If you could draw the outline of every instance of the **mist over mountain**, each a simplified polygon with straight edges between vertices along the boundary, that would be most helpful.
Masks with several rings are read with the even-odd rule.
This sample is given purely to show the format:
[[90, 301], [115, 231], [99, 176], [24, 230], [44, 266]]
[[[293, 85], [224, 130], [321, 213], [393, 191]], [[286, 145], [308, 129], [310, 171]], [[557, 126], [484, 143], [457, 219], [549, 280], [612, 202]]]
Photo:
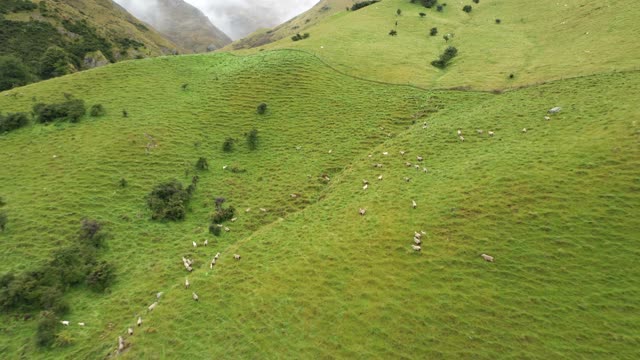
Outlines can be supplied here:
[[228, 44], [231, 40], [226, 34], [214, 26], [206, 15], [195, 7], [181, 0], [115, 0], [137, 17], [147, 22], [170, 39], [184, 48], [196, 53], [214, 50]]

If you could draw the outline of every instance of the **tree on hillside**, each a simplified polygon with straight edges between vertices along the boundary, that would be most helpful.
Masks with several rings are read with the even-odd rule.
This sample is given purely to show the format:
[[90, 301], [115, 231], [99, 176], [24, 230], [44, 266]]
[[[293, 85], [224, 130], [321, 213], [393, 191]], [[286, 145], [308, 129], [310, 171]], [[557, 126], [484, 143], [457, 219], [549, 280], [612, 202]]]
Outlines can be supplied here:
[[53, 46], [48, 48], [40, 60], [40, 75], [43, 79], [47, 79], [64, 75], [71, 73], [74, 69], [73, 65], [71, 65], [71, 60], [68, 54], [61, 47]]
[[8, 90], [16, 87], [25, 85], [33, 80], [33, 76], [29, 71], [29, 70], [20, 60], [13, 56], [0, 56], [0, 91]]
[[463, 11], [467, 13], [470, 13], [472, 10], [472, 6], [470, 5], [466, 5], [463, 7]]

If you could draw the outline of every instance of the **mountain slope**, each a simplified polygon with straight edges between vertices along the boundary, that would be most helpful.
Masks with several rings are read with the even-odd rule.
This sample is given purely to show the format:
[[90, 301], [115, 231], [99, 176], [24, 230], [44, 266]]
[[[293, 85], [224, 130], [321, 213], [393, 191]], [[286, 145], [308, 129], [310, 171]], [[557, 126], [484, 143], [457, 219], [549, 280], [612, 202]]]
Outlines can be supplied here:
[[232, 50], [247, 49], [262, 46], [284, 38], [288, 38], [298, 33], [303, 32], [310, 27], [319, 23], [328, 17], [340, 11], [344, 11], [346, 7], [351, 7], [356, 0], [320, 0], [314, 7], [286, 22], [272, 29], [262, 29], [232, 43], [222, 50]]
[[13, 56], [26, 65], [30, 76], [28, 80], [44, 79], [94, 67], [121, 60], [168, 54], [183, 50], [128, 13], [121, 7], [109, 0], [72, 0], [63, 2], [47, 0], [38, 4], [28, 1], [22, 1], [26, 5], [16, 12], [10, 11], [2, 15], [0, 27], [0, 56]]
[[[311, 38], [295, 42], [288, 38], [260, 47], [264, 49], [295, 48], [312, 52], [341, 71], [369, 79], [434, 88], [468, 87], [485, 90], [511, 88], [534, 83], [602, 72], [640, 68], [640, 42], [634, 40], [640, 31], [634, 21], [640, 14], [640, 3], [626, 0], [611, 1], [604, 4], [583, 0], [559, 2], [548, 0], [527, 3], [526, 9], [520, 1], [483, 0], [479, 4], [471, 3], [474, 9], [469, 13], [462, 12], [462, 3], [449, 3], [441, 12], [402, 0], [386, 0], [352, 12], [343, 11], [305, 30]], [[430, 65], [448, 46], [458, 48], [458, 55], [446, 70], [441, 70]], [[437, 36], [429, 36], [430, 28], [438, 28]], [[397, 36], [388, 35], [391, 29], [397, 30]], [[445, 34], [450, 34], [449, 42], [442, 39]], [[423, 19], [419, 15], [420, 11], [428, 14]], [[397, 9], [401, 10], [401, 16], [397, 16]], [[259, 49], [247, 50], [251, 54]]]
[[143, 8], [138, 6], [133, 1], [119, 0], [118, 2], [141, 19], [149, 23], [160, 32], [164, 34], [174, 42], [190, 52], [197, 53], [215, 50], [228, 44], [232, 41], [227, 35], [213, 25], [210, 21], [201, 11], [189, 4], [181, 0], [155, 0], [145, 4]]

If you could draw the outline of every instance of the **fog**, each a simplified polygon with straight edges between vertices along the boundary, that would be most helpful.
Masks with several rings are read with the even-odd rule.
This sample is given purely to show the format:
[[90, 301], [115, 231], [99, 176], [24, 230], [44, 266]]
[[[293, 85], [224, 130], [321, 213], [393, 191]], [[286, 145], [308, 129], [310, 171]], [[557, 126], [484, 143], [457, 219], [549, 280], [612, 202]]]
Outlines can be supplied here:
[[[275, 26], [309, 9], [319, 1], [317, 0], [192, 0], [184, 0], [188, 3], [200, 9], [211, 21], [218, 28], [235, 40], [243, 37], [260, 28], [266, 28]], [[156, 0], [114, 0], [134, 15], [140, 18], [149, 18], [153, 16], [149, 12], [153, 10], [153, 5]]]

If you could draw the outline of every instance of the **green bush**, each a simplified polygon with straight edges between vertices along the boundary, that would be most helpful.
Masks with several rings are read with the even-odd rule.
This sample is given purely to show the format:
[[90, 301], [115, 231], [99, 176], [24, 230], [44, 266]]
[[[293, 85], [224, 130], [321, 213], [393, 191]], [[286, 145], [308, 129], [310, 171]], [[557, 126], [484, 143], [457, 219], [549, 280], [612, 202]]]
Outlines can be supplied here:
[[442, 69], [446, 68], [446, 67], [453, 58], [457, 55], [458, 51], [455, 47], [450, 46], [448, 46], [444, 53], [440, 55], [439, 59], [431, 62], [431, 65], [438, 68]]
[[266, 103], [262, 103], [258, 105], [257, 109], [257, 113], [261, 115], [265, 113], [267, 109], [267, 105]]
[[[0, 91], [8, 90], [16, 87], [25, 85], [32, 81], [34, 77], [28, 67], [20, 60], [14, 56], [0, 56]], [[0, 24], [0, 29], [2, 25]]]
[[223, 144], [223, 151], [226, 152], [232, 152], [233, 150], [235, 140], [234, 139], [229, 137], [230, 138], [225, 139], [224, 143]]
[[462, 10], [467, 13], [470, 13], [472, 10], [472, 6], [470, 5], [465, 5]]
[[222, 207], [216, 210], [216, 212], [212, 215], [211, 220], [212, 224], [221, 224], [233, 218], [235, 214], [235, 208], [231, 206], [227, 207], [229, 208], [222, 208]]
[[437, 5], [436, 9], [438, 12], [442, 12], [444, 8], [443, 5]]
[[220, 227], [216, 224], [211, 223], [209, 227], [209, 231], [212, 235], [216, 236], [220, 236], [221, 234], [221, 227]]
[[207, 159], [203, 157], [201, 157], [197, 160], [196, 165], [196, 169], [201, 170], [208, 170], [209, 167]]
[[89, 288], [95, 291], [100, 292], [104, 291], [112, 283], [115, 278], [115, 268], [110, 264], [104, 261], [102, 261], [94, 266], [86, 278], [86, 282]]
[[147, 202], [148, 206], [152, 211], [152, 220], [168, 220], [172, 221], [183, 220], [186, 215], [186, 206], [190, 199], [191, 195], [187, 190], [186, 191], [181, 183], [174, 179], [170, 181], [157, 185], [147, 197]]
[[71, 57], [69, 55], [65, 50], [57, 46], [52, 46], [45, 51], [40, 60], [40, 68], [39, 73], [42, 78], [45, 79], [53, 78], [71, 73], [73, 68]]
[[422, 5], [427, 8], [431, 8], [437, 4], [437, 0], [421, 0]]
[[84, 101], [79, 99], [74, 99], [62, 103], [54, 104], [49, 104], [39, 103], [33, 106], [33, 110], [36, 120], [40, 123], [47, 123], [58, 120], [66, 120], [72, 122], [78, 122], [81, 117], [85, 115], [86, 109]]
[[106, 111], [102, 104], [95, 104], [91, 106], [90, 111], [90, 116], [94, 117], [98, 117], [103, 116], [106, 114]]
[[0, 3], [0, 13], [4, 14], [12, 12], [16, 13], [23, 11], [30, 11], [36, 9], [38, 6], [31, 1], [27, 0], [3, 0]]
[[302, 35], [298, 33], [291, 38], [294, 42], [297, 41], [309, 38], [310, 36], [310, 34], [309, 33], [305, 33]]
[[430, 36], [436, 36], [438, 32], [438, 31], [437, 27], [434, 27], [430, 29]]
[[363, 8], [372, 4], [379, 2], [379, 0], [371, 0], [369, 1], [363, 1], [357, 2], [351, 6], [351, 11], [355, 11], [359, 9]]
[[101, 233], [102, 225], [98, 221], [89, 219], [83, 219], [81, 222], [81, 227], [79, 235], [79, 239], [83, 244], [87, 244], [97, 248], [98, 247], [102, 246], [105, 238], [105, 234]]
[[28, 125], [29, 121], [27, 114], [23, 113], [11, 113], [4, 116], [0, 115], [0, 133], [6, 132], [18, 129]]
[[420, 12], [419, 15], [421, 18], [424, 18], [427, 14], [423, 12]]
[[258, 135], [258, 130], [254, 129], [252, 129], [246, 136], [248, 146], [250, 150], [254, 150], [257, 149], [258, 144], [259, 140]]
[[40, 316], [40, 319], [38, 323], [36, 335], [36, 344], [40, 347], [47, 347], [51, 346], [54, 342], [56, 338], [56, 331], [59, 325], [59, 320], [53, 312], [47, 311], [43, 311]]
[[391, 31], [390, 29], [389, 35], [394, 36], [398, 35], [397, 34], [397, 31], [392, 29]]
[[480, 1], [481, 0], [473, 0], [474, 3], [478, 4]]

